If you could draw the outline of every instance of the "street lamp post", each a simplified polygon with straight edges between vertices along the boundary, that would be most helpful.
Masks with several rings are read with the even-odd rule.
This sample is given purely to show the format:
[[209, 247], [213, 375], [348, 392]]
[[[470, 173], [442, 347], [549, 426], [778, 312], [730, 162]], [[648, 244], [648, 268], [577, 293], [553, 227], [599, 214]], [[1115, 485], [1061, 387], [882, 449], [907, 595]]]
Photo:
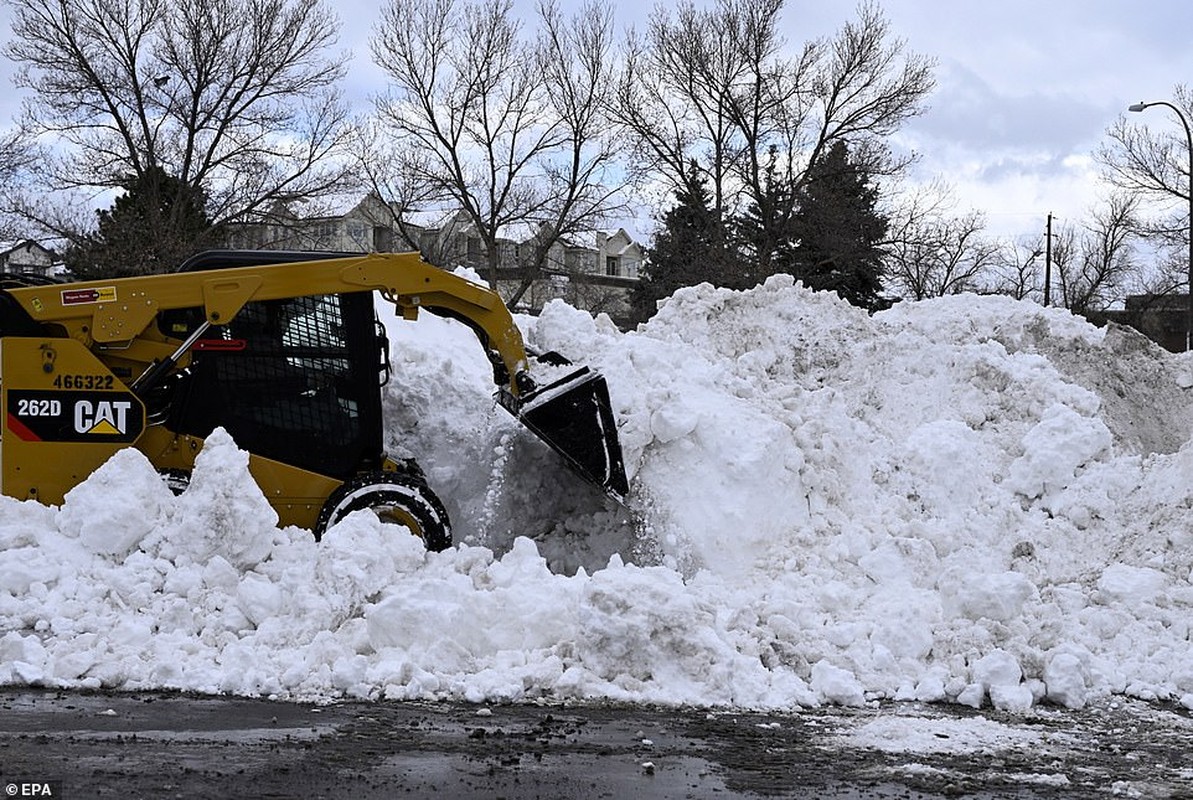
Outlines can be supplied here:
[[1188, 273], [1189, 291], [1187, 301], [1186, 332], [1186, 351], [1193, 350], [1193, 137], [1188, 120], [1179, 107], [1167, 101], [1157, 101], [1153, 102], [1142, 102], [1131, 105], [1128, 109], [1133, 112], [1141, 112], [1152, 106], [1166, 106], [1176, 114], [1183, 126], [1187, 140], [1189, 164], [1189, 224], [1188, 239]]

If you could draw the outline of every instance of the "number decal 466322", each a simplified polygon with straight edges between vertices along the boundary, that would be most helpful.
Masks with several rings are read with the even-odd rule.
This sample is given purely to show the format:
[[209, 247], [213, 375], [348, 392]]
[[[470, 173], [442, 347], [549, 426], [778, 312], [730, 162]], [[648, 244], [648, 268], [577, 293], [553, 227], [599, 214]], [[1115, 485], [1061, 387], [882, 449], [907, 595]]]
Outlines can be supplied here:
[[85, 390], [111, 390], [114, 386], [114, 379], [113, 375], [95, 374], [61, 374], [56, 376], [52, 384], [55, 388]]

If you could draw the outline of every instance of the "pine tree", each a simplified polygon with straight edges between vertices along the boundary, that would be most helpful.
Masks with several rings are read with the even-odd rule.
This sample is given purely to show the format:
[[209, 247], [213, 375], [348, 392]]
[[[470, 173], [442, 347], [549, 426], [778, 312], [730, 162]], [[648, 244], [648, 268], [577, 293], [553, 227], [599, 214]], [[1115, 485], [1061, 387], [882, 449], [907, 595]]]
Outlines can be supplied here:
[[84, 279], [150, 274], [170, 271], [188, 257], [208, 246], [213, 241], [215, 232], [205, 210], [205, 196], [203, 192], [169, 175], [158, 166], [139, 177], [129, 177], [122, 185], [125, 191], [108, 209], [97, 211], [98, 222], [96, 231], [68, 248], [64, 255], [65, 264], [76, 277]]
[[731, 283], [732, 288], [744, 289], [753, 287], [769, 276], [778, 273], [792, 273], [795, 269], [795, 246], [797, 236], [793, 228], [796, 194], [791, 185], [785, 185], [777, 176], [777, 150], [772, 145], [763, 174], [763, 183], [754, 200], [732, 223], [733, 233], [741, 253], [740, 263]]
[[796, 245], [794, 252], [794, 274], [810, 288], [835, 291], [850, 303], [873, 310], [882, 306], [883, 255], [879, 244], [887, 234], [888, 220], [876, 210], [878, 192], [865, 170], [850, 162], [847, 146], [838, 141], [809, 168], [806, 182], [799, 193], [792, 231]]
[[709, 195], [703, 181], [698, 175], [696, 165], [692, 163], [686, 185], [676, 192], [677, 204], [664, 215], [661, 228], [647, 252], [646, 264], [642, 268], [639, 281], [631, 293], [631, 316], [636, 321], [644, 321], [654, 314], [658, 301], [669, 296], [680, 288], [705, 282], [725, 286], [729, 260], [726, 254], [724, 227], [718, 215], [709, 205]]

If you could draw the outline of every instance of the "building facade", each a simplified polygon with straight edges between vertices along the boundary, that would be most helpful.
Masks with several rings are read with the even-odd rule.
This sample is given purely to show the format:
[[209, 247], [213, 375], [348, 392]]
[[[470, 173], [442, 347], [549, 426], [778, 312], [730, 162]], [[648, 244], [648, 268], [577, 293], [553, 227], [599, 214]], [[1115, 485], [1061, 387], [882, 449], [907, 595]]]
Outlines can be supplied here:
[[[555, 298], [592, 313], [606, 313], [617, 323], [628, 318], [630, 290], [636, 285], [643, 258], [643, 248], [626, 230], [590, 231], [555, 240], [545, 247], [542, 234], [531, 228], [509, 230], [497, 240], [496, 288], [516, 311], [534, 314]], [[398, 207], [370, 194], [341, 214], [301, 217], [282, 204], [270, 210], [263, 221], [234, 228], [228, 233], [227, 246], [244, 249], [286, 249], [328, 252], [394, 252], [418, 250], [428, 262], [446, 269], [471, 268], [488, 281], [493, 277], [484, 240], [462, 211], [430, 224], [418, 224], [403, 217]]]
[[53, 252], [35, 241], [26, 239], [16, 241], [0, 242], [0, 272], [23, 273], [50, 276], [56, 271], [57, 259]]
[[1180, 294], [1147, 294], [1129, 296], [1125, 301], [1123, 309], [1104, 311], [1090, 318], [1093, 322], [1111, 321], [1134, 328], [1170, 352], [1185, 352], [1189, 337], [1189, 296]]

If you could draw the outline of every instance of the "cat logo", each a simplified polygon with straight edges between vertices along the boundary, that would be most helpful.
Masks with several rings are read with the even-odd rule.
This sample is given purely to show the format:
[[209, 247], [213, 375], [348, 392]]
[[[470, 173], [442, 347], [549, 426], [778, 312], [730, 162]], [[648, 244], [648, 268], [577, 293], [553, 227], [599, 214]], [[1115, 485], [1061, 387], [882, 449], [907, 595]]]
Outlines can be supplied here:
[[74, 429], [78, 434], [123, 435], [128, 433], [128, 413], [132, 406], [131, 401], [87, 400], [77, 400], [74, 409]]
[[127, 392], [95, 392], [10, 389], [5, 393], [7, 405], [3, 410], [3, 430], [26, 442], [84, 442], [93, 444], [134, 443], [144, 431], [145, 421], [144, 407], [134, 394]]

